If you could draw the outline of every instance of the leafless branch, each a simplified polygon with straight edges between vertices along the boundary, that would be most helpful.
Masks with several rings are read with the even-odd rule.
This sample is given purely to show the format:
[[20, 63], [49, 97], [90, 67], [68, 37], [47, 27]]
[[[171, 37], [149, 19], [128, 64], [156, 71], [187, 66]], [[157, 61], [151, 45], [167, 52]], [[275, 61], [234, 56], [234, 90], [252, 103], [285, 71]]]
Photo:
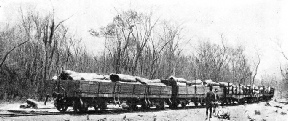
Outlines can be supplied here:
[[21, 43], [16, 46], [15, 46], [7, 52], [6, 53], [3, 58], [1, 63], [0, 64], [0, 69], [2, 67], [8, 56], [12, 51], [19, 47], [23, 45], [30, 40], [27, 40]]

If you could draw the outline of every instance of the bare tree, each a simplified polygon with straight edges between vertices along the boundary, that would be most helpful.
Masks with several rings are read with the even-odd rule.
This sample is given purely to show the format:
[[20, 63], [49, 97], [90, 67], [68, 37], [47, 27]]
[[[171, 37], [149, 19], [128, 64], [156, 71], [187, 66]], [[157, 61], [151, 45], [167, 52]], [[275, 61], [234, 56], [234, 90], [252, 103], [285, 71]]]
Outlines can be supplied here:
[[[105, 46], [109, 51], [112, 56], [113, 54], [113, 62], [114, 68], [116, 73], [120, 73], [124, 72], [131, 73], [132, 75], [136, 74], [139, 60], [142, 55], [142, 53], [148, 42], [151, 38], [152, 31], [156, 24], [158, 19], [153, 23], [152, 17], [152, 13], [148, 14], [139, 13], [130, 9], [129, 11], [125, 11], [119, 14], [113, 18], [113, 22], [105, 27], [102, 28], [100, 32], [90, 31], [91, 34], [95, 36], [102, 36], [106, 38], [105, 43], [108, 41], [107, 44], [110, 45], [109, 47]], [[106, 57], [103, 58], [106, 59]], [[106, 64], [103, 65], [106, 66]]]
[[15, 46], [7, 52], [5, 53], [3, 58], [2, 59], [1, 63], [0, 64], [0, 69], [2, 67], [9, 54], [14, 50], [19, 47], [23, 45], [29, 41], [30, 40], [25, 40], [27, 41], [22, 42]]
[[258, 69], [261, 61], [260, 56], [261, 55], [257, 54], [258, 60], [256, 64], [255, 68], [252, 79], [252, 84], [255, 84], [255, 78], [258, 72]]
[[196, 59], [195, 60], [196, 62], [191, 64], [196, 64], [196, 65], [192, 67], [196, 67], [195, 72], [194, 70], [197, 79], [205, 80], [207, 79], [211, 79], [218, 82], [220, 81], [231, 82], [235, 84], [245, 83], [245, 81], [249, 79], [251, 71], [250, 72], [250, 67], [247, 63], [247, 59], [243, 52], [244, 52], [244, 49], [240, 46], [236, 47], [238, 48], [233, 48], [228, 46], [224, 44], [223, 40], [223, 36], [221, 36], [222, 38], [222, 45], [212, 44], [209, 41], [200, 43], [196, 51], [197, 51]]

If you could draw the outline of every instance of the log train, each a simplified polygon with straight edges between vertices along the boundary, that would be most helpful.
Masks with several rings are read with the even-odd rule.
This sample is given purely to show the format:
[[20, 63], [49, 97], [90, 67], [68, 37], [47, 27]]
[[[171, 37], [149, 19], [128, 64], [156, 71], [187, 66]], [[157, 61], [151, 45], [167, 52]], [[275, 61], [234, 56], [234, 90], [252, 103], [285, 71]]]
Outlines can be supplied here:
[[[97, 77], [93, 79], [86, 79], [82, 77], [78, 78], [77, 76], [72, 77], [66, 73], [62, 73], [53, 82], [52, 96], [54, 99], [54, 106], [61, 112], [65, 112], [68, 107], [73, 107], [74, 112], [87, 112], [89, 107], [94, 107], [95, 110], [102, 110], [106, 109], [108, 103], [125, 104], [122, 108], [127, 108], [131, 110], [136, 110], [140, 104], [142, 109], [148, 109], [153, 106], [159, 109], [164, 109], [166, 104], [171, 108], [184, 107], [191, 102], [196, 106], [201, 105], [205, 105], [205, 95], [208, 90], [209, 92], [209, 86], [213, 86], [213, 91], [217, 89], [219, 97], [219, 100], [222, 105], [234, 103], [244, 104], [245, 103], [253, 103], [253, 102], [269, 100], [274, 96], [274, 88], [261, 86], [252, 86], [236, 85], [226, 82], [219, 82], [217, 83], [210, 80], [203, 81], [199, 80], [188, 81], [182, 78], [177, 78], [172, 76], [167, 79], [159, 80], [161, 79], [151, 80], [127, 75], [117, 74], [112, 74], [108, 76]], [[90, 77], [87, 74], [85, 76]]]

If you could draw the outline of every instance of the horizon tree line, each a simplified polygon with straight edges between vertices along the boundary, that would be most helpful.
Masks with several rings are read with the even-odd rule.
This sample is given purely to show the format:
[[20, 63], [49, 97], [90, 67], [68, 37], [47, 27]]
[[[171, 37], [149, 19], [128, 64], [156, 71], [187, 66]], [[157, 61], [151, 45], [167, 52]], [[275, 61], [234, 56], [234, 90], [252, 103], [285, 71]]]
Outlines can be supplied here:
[[186, 36], [182, 34], [183, 26], [154, 17], [152, 12], [148, 13], [141, 13], [134, 10], [127, 10], [119, 13], [112, 18], [109, 24], [100, 28], [95, 28], [88, 31], [93, 36], [105, 39], [105, 49], [101, 55], [95, 56], [90, 54], [82, 43], [80, 38], [70, 33], [69, 28], [62, 23], [69, 19], [61, 20], [56, 20], [53, 13], [46, 15], [30, 11], [25, 14], [21, 13], [21, 19], [17, 24], [4, 27], [0, 32], [0, 100], [13, 100], [31, 98], [42, 100], [52, 87], [50, 80], [52, 76], [60, 74], [63, 69], [72, 70], [78, 72], [96, 73], [101, 74], [120, 73], [140, 76], [150, 79], [165, 79], [172, 75], [178, 77], [182, 77], [188, 80], [200, 79], [202, 80], [211, 79], [217, 82], [231, 82], [235, 84], [248, 84], [253, 80], [255, 72], [251, 67], [247, 58], [244, 53], [245, 49], [240, 46], [234, 47], [224, 44], [223, 39], [221, 44], [212, 44], [211, 42], [199, 40], [199, 45], [196, 45], [195, 52], [188, 54], [184, 54], [180, 43], [184, 41], [180, 36]]

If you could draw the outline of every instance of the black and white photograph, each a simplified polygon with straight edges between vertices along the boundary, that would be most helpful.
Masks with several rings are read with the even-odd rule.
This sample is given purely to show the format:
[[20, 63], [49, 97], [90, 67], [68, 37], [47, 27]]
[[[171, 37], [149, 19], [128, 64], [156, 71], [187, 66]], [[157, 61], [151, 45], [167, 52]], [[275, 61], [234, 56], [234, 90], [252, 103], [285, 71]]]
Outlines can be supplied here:
[[0, 121], [161, 121], [288, 121], [288, 1], [284, 0], [0, 0]]

